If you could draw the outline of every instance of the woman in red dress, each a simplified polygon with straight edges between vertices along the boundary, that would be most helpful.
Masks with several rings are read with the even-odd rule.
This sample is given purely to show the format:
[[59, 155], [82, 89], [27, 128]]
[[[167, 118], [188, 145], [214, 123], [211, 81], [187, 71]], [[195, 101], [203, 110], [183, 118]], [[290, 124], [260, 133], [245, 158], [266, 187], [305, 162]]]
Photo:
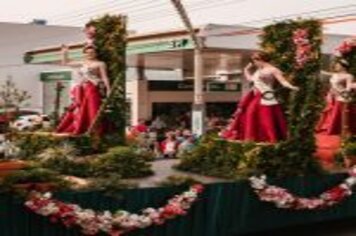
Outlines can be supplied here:
[[326, 98], [327, 100], [327, 104], [321, 115], [321, 116], [316, 128], [316, 132], [319, 134], [330, 135], [340, 135], [342, 131], [342, 120], [343, 112], [345, 105], [348, 105], [348, 117], [344, 117], [349, 121], [347, 125], [348, 127], [348, 131], [352, 133], [352, 134], [356, 134], [356, 121], [351, 118], [356, 116], [356, 107], [354, 104], [348, 103], [349, 101], [348, 95], [355, 85], [353, 83], [353, 76], [347, 72], [348, 66], [348, 62], [341, 60], [336, 62], [334, 66], [334, 73], [324, 72], [321, 73], [330, 76], [330, 88]]
[[[275, 96], [275, 92], [273, 86], [276, 81], [284, 87], [297, 91], [298, 87], [294, 86], [287, 81], [280, 70], [269, 63], [269, 59], [267, 55], [263, 53], [255, 53], [252, 57], [252, 62], [247, 65], [244, 70], [244, 77], [253, 83], [253, 89], [246, 95], [242, 99], [235, 112], [232, 120], [225, 131], [221, 134], [223, 138], [231, 140], [251, 141], [260, 142], [267, 142], [274, 143], [283, 140], [287, 137], [287, 133], [286, 120], [281, 106]], [[251, 70], [254, 65], [257, 68], [255, 72], [251, 74]]]
[[[63, 57], [63, 64], [78, 68], [78, 78], [72, 82], [74, 82], [70, 92], [72, 97], [72, 103], [63, 116], [56, 130], [57, 133], [72, 135], [79, 135], [88, 131], [96, 117], [101, 104], [101, 96], [99, 88], [100, 84], [104, 84], [107, 94], [109, 93], [110, 89], [109, 82], [106, 71], [106, 66], [104, 62], [97, 60], [95, 48], [92, 46], [88, 46], [83, 49], [83, 51], [85, 58], [83, 62], [68, 62], [68, 48], [64, 45], [62, 49]], [[100, 126], [98, 130], [100, 133]]]

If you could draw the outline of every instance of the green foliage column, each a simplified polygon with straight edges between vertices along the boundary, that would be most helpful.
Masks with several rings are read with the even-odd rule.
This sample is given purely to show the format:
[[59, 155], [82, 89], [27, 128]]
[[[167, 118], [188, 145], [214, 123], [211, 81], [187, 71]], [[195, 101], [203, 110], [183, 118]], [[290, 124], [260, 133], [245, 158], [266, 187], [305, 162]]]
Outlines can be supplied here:
[[[314, 133], [314, 128], [319, 117], [322, 104], [322, 100], [319, 77], [321, 65], [321, 57], [322, 29], [320, 23], [314, 20], [299, 20], [297, 21], [288, 21], [279, 23], [265, 27], [262, 37], [262, 48], [271, 56], [273, 64], [282, 70], [287, 78], [289, 78], [291, 83], [299, 87], [301, 91], [284, 96], [284, 102], [288, 117], [289, 131], [289, 142], [294, 148], [299, 150], [301, 155], [311, 156], [315, 150]], [[300, 43], [304, 45], [298, 48], [298, 41], [296, 41], [296, 35], [299, 31], [303, 31], [304, 39]], [[305, 59], [302, 64], [298, 62], [298, 52], [301, 53], [305, 52]]]
[[115, 132], [110, 135], [110, 142], [123, 143], [125, 139], [126, 113], [125, 81], [126, 61], [126, 17], [121, 15], [113, 16], [107, 15], [101, 18], [93, 20], [89, 23], [93, 25], [96, 29], [96, 33], [94, 43], [98, 55], [98, 59], [105, 62], [107, 66], [107, 70], [112, 88], [112, 95], [107, 99], [110, 99], [101, 120], [109, 121], [105, 123], [112, 125], [111, 129]]

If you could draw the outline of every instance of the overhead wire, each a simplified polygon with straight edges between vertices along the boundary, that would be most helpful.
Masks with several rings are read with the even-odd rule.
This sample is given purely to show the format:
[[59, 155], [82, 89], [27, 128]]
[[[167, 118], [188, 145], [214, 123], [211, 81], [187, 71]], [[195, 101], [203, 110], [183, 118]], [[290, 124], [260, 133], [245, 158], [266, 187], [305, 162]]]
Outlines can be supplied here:
[[[339, 10], [336, 12], [332, 12], [332, 16], [327, 16], [330, 17], [350, 16], [354, 15], [353, 13], [343, 14], [338, 14], [342, 9], [347, 8], [353, 10], [352, 8], [356, 6], [356, 4], [349, 4], [345, 5], [339, 6], [334, 7], [316, 10], [311, 11], [292, 14], [290, 14], [282, 16], [277, 17], [267, 18], [255, 20], [243, 22], [236, 22], [239, 24], [244, 25], [263, 22], [271, 21], [275, 21], [279, 19], [288, 18], [294, 16], [299, 16], [307, 14], [314, 14], [323, 12], [327, 12], [331, 13], [330, 11], [334, 10], [332, 11]], [[60, 35], [56, 35], [44, 38], [42, 38], [40, 42], [36, 44], [40, 45], [42, 41], [44, 43], [50, 39], [56, 39], [61, 38], [66, 39], [64, 38], [70, 37], [68, 35], [64, 36], [61, 33]], [[193, 8], [192, 10], [193, 12], [205, 8], [201, 8], [197, 7], [199, 8]], [[204, 1], [202, 1], [198, 1], [194, 3], [200, 3]], [[13, 42], [9, 42], [8, 45], [14, 44], [13, 43]], [[4, 46], [6, 44], [0, 44], [0, 46]], [[242, 2], [247, 0], [242, 0], [238, 2]], [[251, 30], [246, 31], [250, 33]], [[203, 6], [206, 8], [209, 6]], [[17, 45], [19, 44], [15, 45], [13, 46], [19, 46]]]
[[[145, 21], [148, 19], [153, 20], [152, 15], [156, 19], [170, 16], [171, 17], [176, 17], [176, 13], [173, 8], [166, 8], [170, 5], [163, 5], [157, 1], [158, 5], [153, 6], [153, 5], [149, 6], [139, 9], [130, 9], [134, 11], [130, 13], [129, 9], [121, 8], [122, 11], [119, 13], [127, 14], [131, 20], [129, 21], [135, 23], [141, 21]], [[227, 1], [231, 4], [234, 4], [248, 0], [215, 0], [217, 1], [211, 0], [207, 4], [205, 0], [200, 1], [192, 2], [186, 5], [186, 7], [194, 11], [202, 9], [206, 9], [220, 5]], [[66, 24], [75, 23], [79, 23], [85, 18], [92, 17], [95, 15], [82, 15], [80, 18], [64, 21]], [[146, 10], [152, 10], [154, 11], [147, 12]], [[165, 13], [160, 14], [163, 10]], [[201, 6], [204, 2], [205, 6]], [[98, 11], [97, 14], [101, 14]], [[112, 11], [116, 9], [111, 9]], [[142, 13], [145, 12], [145, 14]]]
[[[355, 18], [347, 19], [338, 19], [338, 17], [330, 17], [332, 18], [328, 18], [320, 19], [323, 25], [324, 24], [329, 24], [327, 25], [334, 24], [338, 24], [346, 22], [356, 22], [356, 16]], [[259, 29], [254, 29], [254, 31], [251, 30], [250, 32], [241, 30], [239, 31], [231, 32], [227, 35], [223, 34], [211, 35], [206, 35], [210, 37], [213, 36], [228, 36], [239, 35], [243, 35], [259, 33], [262, 31]], [[19, 67], [25, 66], [29, 64], [18, 63], [20, 64], [0, 64], [0, 68]], [[37, 64], [30, 64], [33, 65], [39, 65]]]
[[125, 2], [120, 2], [119, 4], [118, 0], [112, 0], [108, 2], [106, 2], [103, 4], [98, 4], [87, 8], [81, 9], [73, 10], [66, 14], [66, 13], [62, 14], [52, 15], [52, 19], [56, 20], [66, 18], [75, 17], [79, 15], [89, 14], [95, 12], [93, 13], [100, 11], [105, 11], [111, 9], [111, 8], [119, 6], [123, 8], [127, 8], [129, 9], [138, 6], [150, 5], [153, 2], [157, 2], [157, 0], [145, 0], [143, 1], [147, 1], [145, 3], [139, 2], [143, 0], [137, 0], [133, 1], [129, 0]]
[[[259, 23], [269, 21], [272, 19], [273, 20], [278, 20], [293, 17], [301, 17], [304, 15], [309, 15], [314, 13], [319, 14], [323, 12], [327, 12], [335, 10], [343, 9], [350, 10], [351, 7], [352, 8], [356, 8], [356, 4], [346, 4], [348, 5], [344, 5], [333, 7], [315, 10], [303, 12], [290, 14], [285, 15], [276, 17], [272, 17], [261, 19], [245, 21], [246, 22], [238, 22], [241, 24], [246, 25]], [[356, 9], [351, 9], [355, 13], [356, 13]]]
[[[311, 14], [316, 13], [314, 14], [322, 13], [326, 13], [332, 11], [337, 11], [334, 13], [340, 13], [341, 10], [345, 9], [345, 11], [349, 11], [355, 13], [356, 13], [356, 4], [349, 4], [345, 5], [339, 6], [329, 8], [321, 9], [310, 11], [301, 12], [297, 13], [289, 14], [277, 17], [270, 17], [262, 19], [245, 21], [246, 22], [238, 22], [238, 24], [248, 25], [249, 24], [265, 22], [267, 21], [274, 20], [282, 19], [292, 17], [300, 17], [307, 14]], [[233, 18], [233, 16], [227, 16], [228, 20], [229, 19]], [[187, 10], [190, 12], [191, 12], [189, 9]]]
[[[252, 29], [247, 29], [231, 31], [230, 32], [214, 34], [209, 34], [203, 36], [210, 37], [228, 36], [245, 35], [254, 34], [258, 34], [262, 32], [263, 31], [259, 28], [250, 28]], [[322, 25], [331, 24], [342, 23], [351, 22], [355, 22], [356, 20], [356, 16], [355, 18], [345, 19], [345, 16], [347, 15], [341, 15], [337, 16], [327, 17], [323, 19], [319, 19]], [[335, 19], [337, 18], [342, 18], [344, 19], [330, 21], [333, 19]]]

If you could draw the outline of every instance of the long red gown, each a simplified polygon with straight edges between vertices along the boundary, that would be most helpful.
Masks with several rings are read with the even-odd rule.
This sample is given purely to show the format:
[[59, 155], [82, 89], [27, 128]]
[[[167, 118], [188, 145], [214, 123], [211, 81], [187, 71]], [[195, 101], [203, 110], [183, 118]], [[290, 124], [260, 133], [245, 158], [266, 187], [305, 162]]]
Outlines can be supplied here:
[[[74, 135], [79, 135], [87, 132], [95, 118], [97, 114], [101, 104], [101, 97], [99, 89], [97, 84], [101, 81], [96, 74], [95, 68], [91, 68], [84, 66], [79, 70], [80, 81], [73, 87], [71, 91], [72, 99], [72, 103], [62, 117], [60, 122], [56, 130], [57, 133], [64, 133]], [[101, 129], [99, 124], [99, 127], [95, 130], [99, 133]]]
[[342, 121], [343, 111], [346, 105], [347, 106], [348, 112], [348, 119], [349, 123], [345, 125], [349, 126], [349, 130], [352, 134], [356, 134], [356, 105], [352, 103], [346, 103], [346, 99], [341, 96], [341, 92], [346, 91], [346, 83], [347, 78], [344, 76], [335, 74], [330, 78], [330, 83], [331, 87], [329, 97], [327, 104], [322, 113], [319, 121], [316, 127], [316, 131], [318, 134], [329, 135], [340, 135], [342, 130]]
[[[222, 137], [229, 140], [253, 141], [258, 142], [267, 142], [274, 143], [287, 138], [287, 127], [286, 122], [282, 108], [274, 96], [273, 89], [273, 85], [274, 79], [273, 75], [261, 75], [258, 71], [253, 76], [252, 81], [255, 87], [248, 94], [243, 97], [234, 114], [234, 118], [230, 123], [225, 131], [222, 132]], [[263, 93], [266, 96], [262, 96]]]

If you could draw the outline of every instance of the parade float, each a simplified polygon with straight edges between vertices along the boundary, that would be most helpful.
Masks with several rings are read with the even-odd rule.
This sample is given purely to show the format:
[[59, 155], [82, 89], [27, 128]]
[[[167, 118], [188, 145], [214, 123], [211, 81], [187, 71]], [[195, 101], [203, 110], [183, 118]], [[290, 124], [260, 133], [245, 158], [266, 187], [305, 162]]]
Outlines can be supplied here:
[[[192, 151], [184, 155], [176, 168], [188, 172], [223, 178], [227, 181], [205, 185], [198, 184], [169, 187], [139, 188], [124, 180], [135, 178], [144, 178], [153, 174], [150, 165], [152, 158], [148, 152], [139, 152], [135, 147], [125, 142], [125, 62], [126, 18], [122, 16], [105, 16], [90, 23], [92, 27], [87, 39], [97, 47], [99, 59], [105, 61], [112, 88], [110, 95], [104, 100], [97, 116], [87, 133], [79, 136], [54, 135], [50, 132], [41, 130], [11, 131], [6, 136], [15, 148], [10, 161], [15, 162], [19, 159], [26, 164], [20, 170], [7, 173], [1, 182], [4, 193], [0, 195], [0, 224], [4, 235], [127, 235], [194, 235], [229, 236], [295, 225], [351, 218], [356, 217], [356, 200], [353, 196], [353, 187], [356, 183], [356, 171], [354, 166], [332, 174], [320, 164], [320, 137], [315, 135], [314, 129], [323, 105], [320, 73], [322, 56], [320, 50], [322, 41], [321, 26], [318, 21], [310, 20], [288, 21], [265, 27], [261, 36], [261, 49], [270, 55], [273, 63], [283, 70], [291, 82], [301, 88], [297, 94], [281, 90], [280, 97], [288, 119], [288, 139], [275, 144], [266, 143], [240, 142], [222, 140], [213, 134], [204, 135]], [[344, 158], [353, 155], [353, 137], [346, 132], [346, 136], [341, 137], [332, 154]], [[356, 41], [350, 40], [343, 43], [338, 55], [349, 62], [354, 75]], [[108, 132], [102, 137], [97, 136], [93, 130], [104, 119], [115, 133]], [[25, 58], [30, 62], [33, 55], [26, 54]]]

